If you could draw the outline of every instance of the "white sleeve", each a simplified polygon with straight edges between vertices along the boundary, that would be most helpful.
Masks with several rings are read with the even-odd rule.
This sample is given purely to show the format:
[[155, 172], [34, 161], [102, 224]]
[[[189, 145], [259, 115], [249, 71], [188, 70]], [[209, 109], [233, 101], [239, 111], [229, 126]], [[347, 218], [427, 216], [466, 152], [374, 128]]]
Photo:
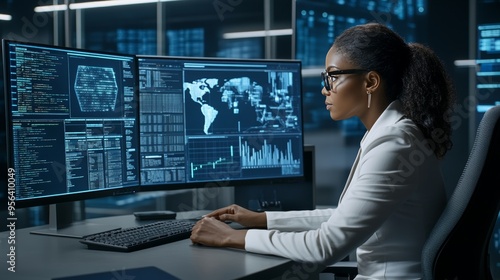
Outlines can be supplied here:
[[[281, 214], [269, 214], [271, 227], [280, 230], [249, 230], [246, 235], [245, 242], [245, 250], [252, 252], [282, 256], [297, 261], [331, 264], [340, 260], [366, 241], [384, 222], [410, 194], [414, 188], [414, 184], [409, 183], [413, 180], [394, 180], [397, 176], [406, 175], [400, 164], [399, 156], [407, 157], [415, 148], [404, 132], [390, 128], [382, 130], [381, 137], [376, 137], [366, 146], [361, 154], [355, 178], [351, 181], [349, 186], [337, 208], [332, 212], [328, 220], [315, 229], [292, 232], [284, 232], [280, 229], [305, 229], [307, 224], [311, 226], [319, 221], [312, 212], [305, 215], [312, 215], [314, 222], [305, 222], [302, 215], [295, 220], [293, 213], [280, 217]], [[422, 176], [417, 171], [408, 176]], [[287, 227], [286, 222], [294, 225]], [[317, 213], [323, 214], [323, 210]]]
[[276, 230], [248, 230], [245, 239], [245, 250], [251, 252], [263, 254], [270, 254], [285, 257], [300, 262], [329, 263], [333, 263], [341, 260], [353, 250], [351, 246], [345, 242], [347, 236], [343, 231], [343, 227], [337, 226], [330, 222], [324, 222], [318, 229], [293, 232], [284, 232]]
[[333, 209], [316, 209], [318, 210], [304, 211], [296, 211], [276, 212], [274, 211], [266, 212], [267, 224], [267, 229], [276, 229], [282, 231], [297, 231], [315, 229], [319, 228], [321, 224], [329, 219], [335, 210]]

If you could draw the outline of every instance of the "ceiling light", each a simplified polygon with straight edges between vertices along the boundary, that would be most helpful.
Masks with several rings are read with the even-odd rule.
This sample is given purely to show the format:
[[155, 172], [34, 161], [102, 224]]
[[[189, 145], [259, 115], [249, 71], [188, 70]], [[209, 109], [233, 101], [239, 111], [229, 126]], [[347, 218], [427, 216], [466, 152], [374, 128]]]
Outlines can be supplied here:
[[118, 6], [131, 5], [138, 4], [155, 3], [160, 2], [177, 1], [175, 0], [108, 0], [106, 1], [95, 1], [79, 3], [74, 3], [69, 5], [69, 8], [73, 10], [84, 9], [94, 8], [109, 7]]
[[12, 19], [12, 16], [7, 14], [0, 14], [0, 20], [9, 21]]
[[324, 68], [319, 67], [315, 67], [313, 68], [303, 68], [301, 72], [303, 77], [306, 78], [316, 77], [315, 78], [319, 77], [321, 72], [325, 71]]
[[226, 39], [250, 38], [255, 37], [277, 36], [290, 35], [294, 34], [292, 29], [277, 29], [275, 30], [261, 30], [257, 31], [239, 32], [227, 33], [223, 34], [223, 38]]
[[[105, 1], [92, 1], [79, 3], [75, 3], [69, 4], [69, 9], [74, 10], [97, 8], [129, 5], [140, 4], [155, 3], [160, 2], [177, 1], [175, 0], [109, 0]], [[51, 5], [41, 6], [35, 7], [35, 12], [46, 12], [63, 11], [68, 9], [68, 5], [64, 4], [59, 5]]]
[[59, 5], [55, 5], [39, 6], [35, 7], [34, 11], [39, 13], [43, 12], [47, 12], [62, 11], [67, 10], [67, 5], [63, 4]]
[[471, 59], [468, 59], [464, 60], [456, 60], [454, 61], [454, 65], [458, 67], [464, 67], [477, 66], [477, 64], [476, 60]]

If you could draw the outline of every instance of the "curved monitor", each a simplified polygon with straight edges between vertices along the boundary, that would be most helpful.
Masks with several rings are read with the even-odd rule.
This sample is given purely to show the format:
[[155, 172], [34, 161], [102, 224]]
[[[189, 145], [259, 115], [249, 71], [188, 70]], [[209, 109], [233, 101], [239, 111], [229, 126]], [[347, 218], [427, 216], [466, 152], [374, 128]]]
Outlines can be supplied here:
[[304, 175], [301, 80], [301, 62], [294, 60], [255, 60], [181, 57], [137, 56], [139, 73], [141, 160], [141, 191], [214, 186], [230, 186], [302, 179]]
[[137, 191], [140, 182], [139, 175], [139, 133], [136, 64], [135, 56], [112, 54], [13, 41], [3, 39], [3, 49], [5, 81], [7, 145], [8, 166], [15, 177], [15, 199], [16, 207], [37, 206], [133, 192]]

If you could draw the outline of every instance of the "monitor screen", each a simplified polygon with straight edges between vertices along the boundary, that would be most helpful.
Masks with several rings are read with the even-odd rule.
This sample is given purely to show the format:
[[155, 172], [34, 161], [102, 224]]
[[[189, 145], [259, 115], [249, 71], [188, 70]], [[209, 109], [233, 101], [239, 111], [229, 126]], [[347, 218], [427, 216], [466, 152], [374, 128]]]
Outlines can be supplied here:
[[140, 109], [141, 190], [190, 188], [194, 186], [205, 186], [210, 183], [220, 186], [232, 186], [259, 181], [280, 180], [303, 177], [303, 144], [301, 78], [301, 62], [294, 60], [256, 60], [205, 58], [138, 56]]
[[17, 207], [42, 205], [91, 198], [100, 196], [134, 192], [140, 183], [139, 160], [139, 137], [137, 82], [137, 70], [135, 56], [112, 54], [36, 44], [3, 40], [3, 45], [8, 164], [15, 176], [15, 194]]
[[500, 21], [497, 22], [480, 24], [477, 25], [477, 58], [475, 62], [476, 66], [476, 82], [475, 105], [476, 105], [475, 126], [471, 131], [474, 135], [485, 112], [494, 106], [500, 105]]

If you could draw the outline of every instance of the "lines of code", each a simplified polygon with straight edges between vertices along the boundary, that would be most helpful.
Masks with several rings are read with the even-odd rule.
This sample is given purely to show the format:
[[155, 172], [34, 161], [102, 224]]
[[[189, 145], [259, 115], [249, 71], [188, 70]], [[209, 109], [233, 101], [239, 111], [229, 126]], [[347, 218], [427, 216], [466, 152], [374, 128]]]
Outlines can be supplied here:
[[17, 200], [64, 196], [68, 194], [95, 192], [105, 189], [117, 189], [139, 185], [139, 133], [137, 97], [133, 92], [136, 84], [134, 56], [108, 55], [65, 48], [17, 43], [13, 43], [9, 48], [9, 78], [7, 82], [10, 121], [13, 131], [9, 150], [13, 155], [14, 166], [18, 173], [19, 182], [16, 195]]
[[22, 113], [67, 113], [69, 109], [68, 93], [61, 81], [64, 81], [66, 75], [64, 72], [65, 57], [56, 53], [49, 53], [33, 51], [28, 49], [17, 47], [15, 52], [11, 52], [11, 56], [14, 56], [15, 70], [15, 74], [14, 78], [17, 79], [17, 110]]

